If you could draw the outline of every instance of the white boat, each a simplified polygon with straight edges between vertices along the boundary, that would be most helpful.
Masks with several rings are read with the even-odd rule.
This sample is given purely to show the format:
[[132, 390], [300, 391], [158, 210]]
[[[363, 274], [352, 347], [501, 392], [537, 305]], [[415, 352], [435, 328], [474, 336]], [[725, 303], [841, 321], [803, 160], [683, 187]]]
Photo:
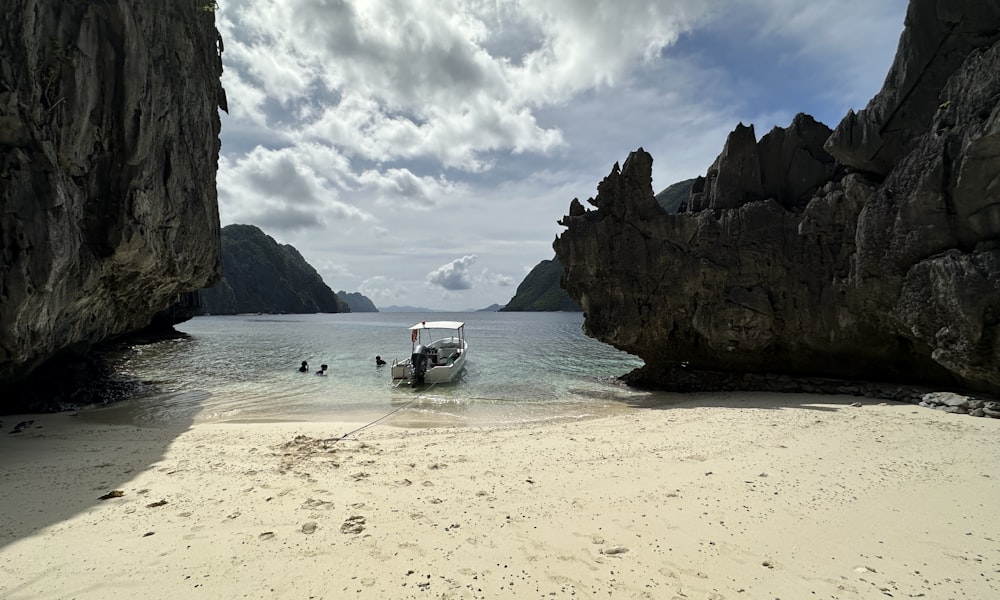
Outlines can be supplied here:
[[465, 335], [463, 322], [451, 321], [423, 321], [410, 327], [411, 353], [409, 358], [393, 360], [391, 367], [392, 383], [397, 386], [403, 384], [414, 385], [443, 383], [453, 381], [463, 369], [467, 358], [468, 346]]

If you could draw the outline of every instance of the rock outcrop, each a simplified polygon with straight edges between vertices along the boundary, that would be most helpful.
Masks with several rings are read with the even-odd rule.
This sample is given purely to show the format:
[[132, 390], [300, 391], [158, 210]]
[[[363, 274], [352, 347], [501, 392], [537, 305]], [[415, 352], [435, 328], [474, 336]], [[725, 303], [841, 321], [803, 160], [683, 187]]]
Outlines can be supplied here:
[[223, 278], [216, 286], [200, 291], [199, 309], [201, 314], [288, 313], [296, 314], [324, 312], [329, 313], [350, 312], [350, 307], [329, 288], [320, 275], [293, 246], [279, 244], [256, 226], [233, 224], [221, 229]]
[[[500, 312], [538, 311], [581, 312], [581, 307], [562, 287], [560, 282], [563, 272], [563, 267], [557, 256], [550, 260], [544, 260], [534, 267], [526, 276], [507, 305], [493, 309]], [[679, 210], [685, 210], [692, 188], [698, 179], [692, 178], [674, 184], [656, 194], [655, 198], [658, 204], [668, 213], [675, 213]]]
[[172, 305], [181, 294], [212, 284], [219, 274], [219, 224], [215, 179], [220, 142], [219, 107], [226, 108], [221, 84], [221, 43], [211, 5], [200, 0], [71, 2], [60, 0], [5, 0], [0, 28], [0, 243], [0, 387], [24, 377], [47, 359], [68, 350], [84, 349], [102, 340], [146, 327], [154, 315]]
[[895, 62], [884, 87], [864, 111], [849, 114], [833, 132], [804, 114], [756, 142], [752, 128], [740, 124], [705, 177], [696, 181], [683, 213], [668, 214], [653, 200], [650, 156], [639, 148], [601, 182], [590, 211], [574, 198], [554, 247], [565, 268], [562, 285], [586, 312], [585, 332], [645, 360], [646, 365], [628, 378], [633, 383], [671, 389], [703, 389], [760, 379], [761, 374], [950, 385], [994, 392], [1000, 389], [1000, 128], [1000, 5], [969, 0], [912, 0]]

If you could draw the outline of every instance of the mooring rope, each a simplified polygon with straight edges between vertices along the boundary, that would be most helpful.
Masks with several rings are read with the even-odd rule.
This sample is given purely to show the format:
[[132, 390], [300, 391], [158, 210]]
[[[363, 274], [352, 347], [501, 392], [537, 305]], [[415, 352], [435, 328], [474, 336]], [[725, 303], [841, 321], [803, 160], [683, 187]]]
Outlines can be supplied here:
[[[396, 413], [406, 408], [415, 401], [419, 399], [419, 397], [415, 397], [407, 402], [386, 414], [366, 424], [339, 437], [328, 440], [334, 444], [358, 432], [368, 428], [390, 417]], [[437, 383], [433, 383], [426, 388], [428, 389], [432, 388]]]

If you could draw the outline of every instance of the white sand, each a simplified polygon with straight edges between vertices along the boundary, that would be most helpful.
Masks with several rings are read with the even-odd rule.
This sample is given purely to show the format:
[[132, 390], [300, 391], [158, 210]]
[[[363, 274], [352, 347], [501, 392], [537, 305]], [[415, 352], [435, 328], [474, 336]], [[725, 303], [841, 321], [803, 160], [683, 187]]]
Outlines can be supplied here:
[[[948, 414], [908, 405], [885, 405], [847, 397], [754, 394], [702, 395], [668, 409], [637, 408], [623, 415], [574, 422], [501, 429], [399, 429], [387, 421], [340, 442], [326, 441], [357, 427], [348, 423], [200, 424], [177, 431], [91, 424], [69, 415], [0, 418], [0, 597], [7, 599], [72, 598], [681, 598], [688, 599], [929, 598], [1000, 599], [1000, 421]], [[36, 421], [19, 434], [7, 433], [23, 418]], [[122, 497], [97, 500], [111, 490], [122, 490]]]

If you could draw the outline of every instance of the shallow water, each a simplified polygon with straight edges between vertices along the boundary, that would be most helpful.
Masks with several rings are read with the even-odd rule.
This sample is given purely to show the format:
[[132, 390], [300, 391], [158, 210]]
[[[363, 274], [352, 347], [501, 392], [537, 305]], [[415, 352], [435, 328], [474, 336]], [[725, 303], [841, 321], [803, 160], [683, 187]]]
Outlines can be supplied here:
[[[186, 336], [134, 348], [120, 368], [128, 374], [150, 383], [137, 398], [109, 407], [85, 412], [88, 420], [162, 426], [199, 421], [277, 421], [322, 420], [367, 422], [402, 408], [385, 422], [407, 427], [497, 425], [561, 419], [579, 419], [622, 411], [643, 395], [616, 382], [614, 378], [642, 365], [642, 360], [586, 337], [581, 330], [583, 318], [581, 313], [356, 313], [341, 314], [198, 317], [175, 327]], [[464, 371], [456, 382], [416, 388], [391, 386], [389, 366], [375, 367], [376, 354], [389, 362], [407, 357], [410, 350], [408, 326], [421, 320], [464, 320], [470, 349]], [[329, 364], [329, 376], [319, 377], [312, 374], [322, 363]], [[310, 373], [296, 370], [303, 359], [309, 361]]]

